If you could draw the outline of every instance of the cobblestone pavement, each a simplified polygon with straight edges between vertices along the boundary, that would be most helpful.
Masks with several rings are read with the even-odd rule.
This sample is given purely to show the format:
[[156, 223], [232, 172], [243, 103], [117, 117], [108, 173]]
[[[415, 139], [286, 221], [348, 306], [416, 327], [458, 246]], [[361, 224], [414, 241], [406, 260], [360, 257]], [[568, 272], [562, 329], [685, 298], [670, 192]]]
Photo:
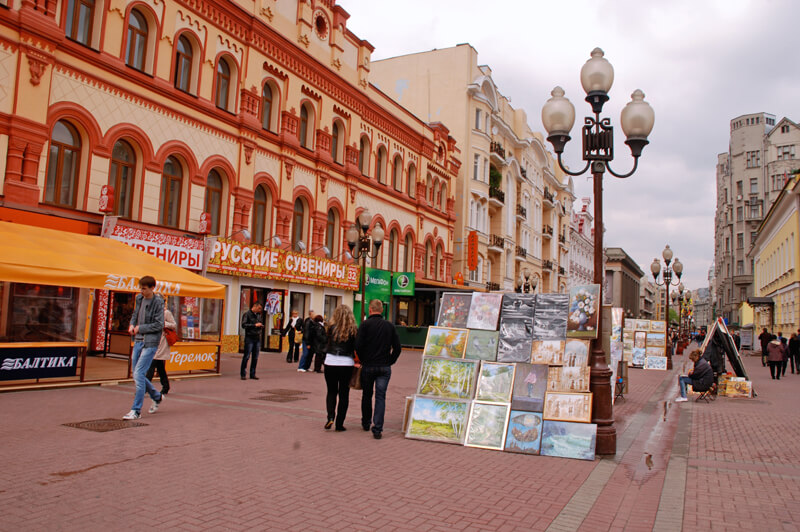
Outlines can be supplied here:
[[[101, 433], [67, 427], [64, 423], [122, 417], [132, 402], [132, 384], [0, 394], [0, 442], [5, 460], [0, 471], [0, 530], [120, 530], [147, 526], [167, 530], [725, 530], [797, 530], [793, 504], [800, 495], [800, 425], [796, 408], [800, 375], [787, 374], [781, 381], [772, 381], [756, 356], [744, 360], [759, 395], [753, 399], [720, 398], [713, 403], [673, 403], [684, 357], [675, 357], [676, 369], [669, 372], [630, 370], [630, 390], [615, 408], [619, 452], [615, 457], [586, 461], [520, 455], [405, 439], [401, 433], [404, 399], [415, 391], [421, 352], [405, 350], [390, 379], [385, 437], [378, 442], [360, 429], [360, 392], [352, 392], [346, 433], [324, 431], [324, 378], [316, 373], [300, 373], [279, 354], [261, 354], [258, 381], [238, 379], [238, 355], [223, 356], [223, 377], [178, 380], [158, 413], [141, 417], [142, 426]], [[260, 399], [277, 389], [300, 391], [299, 400], [281, 403]]]

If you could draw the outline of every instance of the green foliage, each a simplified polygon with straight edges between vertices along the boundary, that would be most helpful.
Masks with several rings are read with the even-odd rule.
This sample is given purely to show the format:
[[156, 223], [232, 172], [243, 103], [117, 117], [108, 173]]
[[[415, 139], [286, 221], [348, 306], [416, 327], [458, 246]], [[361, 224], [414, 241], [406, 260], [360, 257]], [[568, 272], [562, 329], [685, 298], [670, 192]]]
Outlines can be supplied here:
[[490, 180], [489, 179], [490, 186], [499, 188], [502, 182], [502, 173], [493, 166], [490, 166], [489, 176]]

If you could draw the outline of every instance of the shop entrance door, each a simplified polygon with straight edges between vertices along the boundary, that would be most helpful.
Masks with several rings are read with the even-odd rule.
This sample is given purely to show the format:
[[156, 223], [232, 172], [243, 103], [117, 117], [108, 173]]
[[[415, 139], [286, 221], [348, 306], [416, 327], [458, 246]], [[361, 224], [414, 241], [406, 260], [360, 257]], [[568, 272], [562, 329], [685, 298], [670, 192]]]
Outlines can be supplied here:
[[264, 325], [261, 340], [261, 350], [271, 352], [282, 352], [281, 328], [284, 315], [284, 291], [260, 287], [241, 287], [240, 300], [239, 325], [239, 351], [242, 352], [244, 347], [244, 331], [241, 327], [241, 318], [251, 307], [256, 302], [261, 303], [263, 309], [259, 317]]

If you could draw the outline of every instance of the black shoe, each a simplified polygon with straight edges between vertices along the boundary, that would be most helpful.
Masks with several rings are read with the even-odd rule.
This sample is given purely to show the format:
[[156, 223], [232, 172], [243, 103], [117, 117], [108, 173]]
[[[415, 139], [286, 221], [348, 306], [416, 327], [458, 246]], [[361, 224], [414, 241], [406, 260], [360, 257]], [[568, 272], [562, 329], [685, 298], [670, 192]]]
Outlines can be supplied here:
[[333, 420], [328, 420], [325, 425], [324, 428], [325, 430], [329, 430], [333, 426], [334, 422]]
[[365, 431], [369, 431], [370, 429], [370, 424], [363, 424], [362, 422], [362, 429]]
[[373, 438], [377, 440], [381, 439], [382, 437], [382, 433], [380, 432], [373, 432]]
[[348, 430], [343, 426], [339, 427], [336, 427], [335, 430], [337, 432], [342, 432]]
[[320, 370], [314, 370], [315, 373], [322, 373], [322, 371]]
[[251, 380], [259, 380], [258, 376], [252, 375], [250, 377]]
[[241, 380], [246, 380], [246, 377], [245, 376], [241, 376]]
[[291, 359], [287, 359], [286, 362], [288, 363], [292, 363], [292, 360]]
[[163, 395], [167, 395], [169, 393], [169, 389], [162, 389], [160, 393]]

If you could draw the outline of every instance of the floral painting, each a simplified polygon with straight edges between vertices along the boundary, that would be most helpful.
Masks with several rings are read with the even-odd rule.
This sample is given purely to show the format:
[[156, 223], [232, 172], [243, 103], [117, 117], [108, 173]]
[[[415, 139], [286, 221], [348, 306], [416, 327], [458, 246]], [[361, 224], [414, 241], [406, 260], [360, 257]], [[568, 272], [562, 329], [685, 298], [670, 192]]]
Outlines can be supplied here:
[[502, 402], [506, 403], [510, 401], [511, 397], [515, 365], [512, 363], [500, 363], [483, 361], [479, 372], [476, 396], [476, 400], [490, 402]]
[[454, 293], [444, 293], [441, 298], [437, 325], [441, 327], [462, 328], [466, 328], [472, 298], [472, 294]]
[[451, 359], [447, 358], [423, 356], [417, 390], [418, 394], [452, 398], [472, 399], [473, 395], [479, 361], [471, 360]]
[[541, 341], [532, 341], [531, 362], [535, 364], [562, 365], [563, 361], [563, 357], [565, 341], [561, 340], [545, 340]]
[[565, 342], [563, 361], [563, 366], [588, 366], [590, 341], [586, 340], [576, 340], [572, 339]]
[[495, 331], [471, 330], [469, 335], [464, 358], [469, 359], [492, 361], [496, 360], [497, 356], [499, 332]]
[[472, 294], [472, 298], [467, 323], [467, 327], [471, 329], [497, 330], [502, 302], [503, 294], [499, 293], [487, 293], [477, 292]]
[[567, 323], [567, 337], [574, 338], [596, 338], [598, 329], [597, 325], [600, 291], [600, 284], [589, 285], [575, 286], [570, 289], [569, 317]]
[[541, 448], [541, 455], [588, 460], [593, 460], [595, 456], [597, 425], [588, 423], [575, 423], [555, 421], [544, 421]]
[[469, 417], [471, 401], [467, 400], [447, 399], [415, 396], [406, 434], [407, 438], [421, 439], [448, 443], [463, 444]]
[[469, 329], [461, 329], [438, 327], [429, 327], [425, 346], [423, 354], [430, 356], [438, 356], [454, 358], [463, 358], [469, 333]]
[[466, 437], [465, 445], [491, 449], [502, 450], [505, 438], [505, 434], [510, 408], [509, 404], [500, 404], [486, 403], [475, 401], [472, 405]]
[[565, 366], [563, 367], [550, 367], [548, 374], [548, 391], [579, 392], [589, 392], [590, 368], [587, 366], [581, 366], [571, 367]]
[[538, 455], [540, 451], [542, 428], [542, 417], [541, 413], [511, 410], [504, 447], [504, 451], [528, 454]]
[[537, 364], [517, 363], [515, 368], [514, 381], [511, 404], [513, 409], [518, 410], [542, 412], [544, 405], [544, 400], [547, 387], [548, 370], [548, 366]]
[[591, 422], [591, 417], [592, 393], [579, 393], [547, 392], [545, 399], [545, 405], [543, 413], [544, 419], [551, 420], [582, 422]]

